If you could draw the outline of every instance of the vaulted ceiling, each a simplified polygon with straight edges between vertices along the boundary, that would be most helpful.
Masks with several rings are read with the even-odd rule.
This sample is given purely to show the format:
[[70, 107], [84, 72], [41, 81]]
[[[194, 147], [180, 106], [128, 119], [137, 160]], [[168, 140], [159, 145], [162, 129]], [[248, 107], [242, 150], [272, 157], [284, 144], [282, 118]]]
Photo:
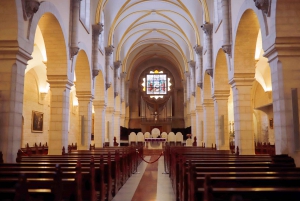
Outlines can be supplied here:
[[[202, 31], [200, 27], [204, 22], [209, 22], [209, 17], [206, 0], [104, 0], [100, 0], [97, 11], [104, 9], [105, 25], [105, 36], [106, 46], [114, 45], [114, 61], [118, 60], [122, 61], [122, 71], [129, 73], [132, 67], [137, 65], [152, 58], [159, 58], [167, 60], [175, 66], [179, 68], [182, 73], [188, 70], [188, 66], [187, 61], [194, 60], [195, 54], [193, 48], [196, 45], [201, 45], [201, 37]], [[101, 21], [101, 15], [99, 12], [99, 21]]]

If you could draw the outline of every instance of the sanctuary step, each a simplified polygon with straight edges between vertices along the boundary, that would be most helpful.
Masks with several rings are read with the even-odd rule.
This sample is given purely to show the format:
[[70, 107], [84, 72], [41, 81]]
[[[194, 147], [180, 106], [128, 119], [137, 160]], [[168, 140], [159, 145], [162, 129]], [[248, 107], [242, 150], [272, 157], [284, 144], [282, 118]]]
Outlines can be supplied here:
[[151, 149], [143, 148], [143, 152], [144, 156], [145, 156], [160, 155], [163, 150], [161, 149]]

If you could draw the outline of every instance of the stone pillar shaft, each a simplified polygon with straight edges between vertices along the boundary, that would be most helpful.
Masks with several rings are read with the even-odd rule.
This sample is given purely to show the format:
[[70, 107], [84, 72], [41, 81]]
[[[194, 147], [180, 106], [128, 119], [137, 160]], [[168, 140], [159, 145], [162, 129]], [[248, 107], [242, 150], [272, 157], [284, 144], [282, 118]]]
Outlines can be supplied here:
[[114, 93], [115, 97], [119, 95], [120, 91], [120, 74], [119, 70], [121, 65], [121, 61], [118, 61], [114, 62]]
[[124, 102], [125, 101], [126, 89], [126, 74], [127, 74], [126, 72], [122, 72], [121, 77], [121, 102]]
[[72, 20], [71, 37], [71, 52], [70, 56], [72, 57], [77, 54], [79, 50], [78, 45], [78, 33], [79, 17], [80, 14], [79, 13], [80, 4], [81, 0], [73, 0], [72, 3]]
[[[0, 124], [0, 149], [3, 154], [3, 158], [4, 162], [8, 162], [12, 163], [15, 162], [16, 155], [18, 150], [21, 146], [22, 124], [23, 101], [25, 69], [28, 61], [31, 57], [27, 54], [27, 58], [23, 58], [17, 53], [9, 55], [12, 51], [8, 54], [0, 50], [0, 55], [6, 59], [2, 60], [0, 57]], [[9, 49], [8, 47], [3, 49]]]
[[99, 71], [98, 62], [99, 46], [99, 37], [101, 33], [103, 30], [103, 24], [96, 24], [92, 26], [93, 32], [93, 45], [92, 49], [93, 63], [93, 77], [97, 76]]
[[111, 146], [113, 146], [114, 130], [114, 108], [112, 107], [107, 107], [106, 110], [106, 119], [108, 123], [107, 124], [107, 135], [105, 141], [110, 143], [108, 144]]
[[230, 45], [230, 34], [229, 29], [230, 31], [229, 22], [229, 4], [228, 0], [222, 0], [222, 15], [223, 31], [223, 45]]
[[196, 121], [196, 112], [194, 111], [192, 112], [191, 113], [191, 129], [192, 139], [196, 136], [197, 137]]
[[79, 92], [77, 92], [78, 101], [79, 105], [79, 111], [80, 127], [78, 139], [78, 149], [84, 150], [88, 150], [91, 142], [92, 125], [91, 127], [92, 119], [92, 96], [89, 94], [83, 94]]
[[113, 51], [114, 47], [112, 46], [107, 46], [109, 47], [105, 47], [105, 73], [106, 85], [106, 89], [107, 89], [111, 86], [112, 82], [112, 75], [111, 75], [113, 70], [112, 69], [113, 64], [112, 59], [113, 59], [112, 56]]
[[235, 79], [229, 82], [232, 86], [233, 97], [234, 115], [235, 139], [235, 146], [239, 146], [239, 151], [241, 155], [249, 155], [254, 154], [254, 141], [253, 118], [253, 114], [251, 102], [251, 91], [252, 85], [254, 78], [245, 78], [241, 80]]
[[68, 145], [68, 132], [69, 110], [69, 103], [70, 89], [73, 84], [71, 81], [67, 80], [59, 79], [59, 77], [55, 80], [50, 76], [48, 75], [50, 86], [51, 93], [50, 116], [49, 142], [49, 146], [48, 155], [61, 155], [63, 145], [66, 149]]
[[206, 23], [201, 26], [205, 34], [206, 53], [207, 60], [206, 64], [205, 72], [211, 76], [213, 75], [213, 66], [212, 59], [213, 55], [212, 54], [212, 32], [213, 24], [209, 23]]
[[203, 106], [204, 122], [204, 141], [206, 145], [206, 147], [211, 147], [211, 145], [216, 143], [215, 138], [215, 129], [214, 112], [214, 105], [212, 100], [204, 100]]
[[202, 88], [203, 80], [203, 66], [202, 53], [203, 47], [198, 45], [194, 47], [195, 51], [197, 55], [196, 66], [195, 72], [196, 76], [196, 80], [197, 86]]
[[196, 65], [195, 61], [191, 60], [190, 62], [189, 60], [190, 72], [190, 95], [196, 96], [195, 95], [195, 65]]
[[103, 147], [103, 143], [105, 142], [105, 117], [106, 105], [104, 101], [95, 101], [93, 102], [95, 114], [94, 115], [94, 123], [95, 121], [94, 128], [94, 140], [96, 147]]
[[116, 137], [117, 144], [118, 142], [120, 146], [120, 113], [119, 111], [115, 111], [114, 114], [114, 137]]
[[215, 121], [215, 132], [217, 149], [220, 150], [229, 150], [229, 140], [228, 121], [228, 99], [229, 93], [227, 94], [222, 94], [214, 95], [214, 101]]
[[202, 146], [203, 138], [204, 137], [203, 134], [203, 110], [202, 106], [196, 106], [196, 130], [197, 136], [196, 134], [197, 140], [197, 146]]

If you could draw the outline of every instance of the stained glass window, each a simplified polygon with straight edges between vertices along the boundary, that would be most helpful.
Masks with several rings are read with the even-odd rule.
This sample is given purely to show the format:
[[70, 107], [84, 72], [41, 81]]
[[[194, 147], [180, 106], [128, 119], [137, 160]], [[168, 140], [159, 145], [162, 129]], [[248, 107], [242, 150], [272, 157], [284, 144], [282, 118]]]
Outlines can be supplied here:
[[163, 94], [167, 94], [167, 78], [166, 74], [148, 74], [147, 77], [147, 88], [146, 93], [150, 95], [155, 94], [159, 94], [157, 95]]

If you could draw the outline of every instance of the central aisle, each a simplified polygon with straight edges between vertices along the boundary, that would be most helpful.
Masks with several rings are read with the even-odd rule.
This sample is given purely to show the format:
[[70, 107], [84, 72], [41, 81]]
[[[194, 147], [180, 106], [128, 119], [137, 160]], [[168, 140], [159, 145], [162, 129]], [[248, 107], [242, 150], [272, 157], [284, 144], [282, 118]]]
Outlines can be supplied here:
[[[113, 201], [176, 201], [175, 196], [172, 188], [170, 179], [168, 174], [164, 174], [164, 166], [163, 155], [158, 161], [152, 164], [148, 164], [142, 161], [138, 168], [138, 174], [133, 174], [123, 186], [114, 198]], [[154, 161], [159, 156], [155, 155], [151, 157], [147, 155], [144, 159], [147, 161]]]

